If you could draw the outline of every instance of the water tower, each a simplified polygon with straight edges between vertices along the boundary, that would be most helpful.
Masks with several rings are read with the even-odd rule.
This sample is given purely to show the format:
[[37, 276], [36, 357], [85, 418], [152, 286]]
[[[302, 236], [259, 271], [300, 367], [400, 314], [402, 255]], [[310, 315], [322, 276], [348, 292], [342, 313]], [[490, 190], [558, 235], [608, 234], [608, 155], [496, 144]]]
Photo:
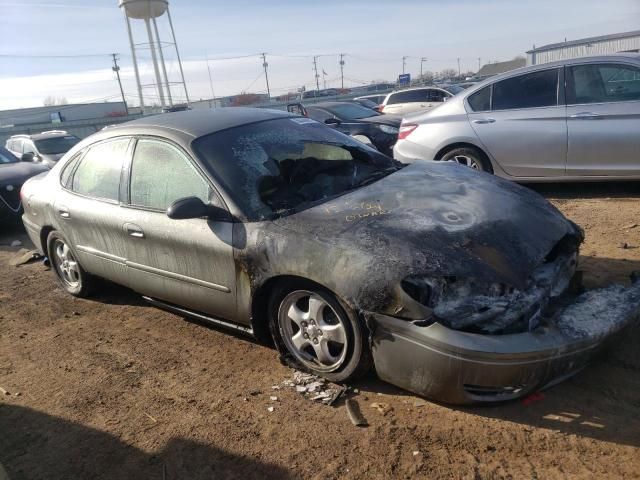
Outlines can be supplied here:
[[[184, 75], [167, 0], [119, 0], [119, 6], [124, 12], [130, 44], [140, 104], [144, 112], [143, 87], [155, 87], [158, 97], [163, 108], [173, 106], [171, 85], [182, 85], [187, 105], [189, 101]], [[138, 54], [144, 50], [150, 50], [155, 79], [155, 83], [142, 85], [140, 78], [140, 66], [138, 62]], [[175, 47], [175, 49], [181, 80], [180, 82], [169, 82], [164, 56], [163, 47]], [[132, 32], [131, 20], [143, 20], [145, 24], [148, 42], [134, 43], [134, 36]], [[160, 37], [157, 19], [166, 15], [170, 29], [172, 41], [162, 41]]]

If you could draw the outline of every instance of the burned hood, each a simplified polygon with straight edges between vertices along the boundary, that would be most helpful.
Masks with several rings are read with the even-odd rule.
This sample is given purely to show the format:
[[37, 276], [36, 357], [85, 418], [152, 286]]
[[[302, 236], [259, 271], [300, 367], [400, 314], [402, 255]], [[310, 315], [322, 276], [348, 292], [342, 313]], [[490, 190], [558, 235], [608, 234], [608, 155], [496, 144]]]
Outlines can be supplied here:
[[524, 288], [527, 278], [560, 240], [569, 235], [581, 241], [581, 232], [540, 195], [526, 188], [488, 174], [475, 171], [451, 162], [417, 162], [374, 183], [309, 209], [275, 221], [280, 228], [316, 240], [319, 255], [336, 259], [336, 249], [349, 259], [345, 273], [358, 277], [357, 271], [366, 271], [368, 278], [395, 280], [408, 275], [419, 274], [472, 278], [480, 281], [503, 282], [517, 288]]

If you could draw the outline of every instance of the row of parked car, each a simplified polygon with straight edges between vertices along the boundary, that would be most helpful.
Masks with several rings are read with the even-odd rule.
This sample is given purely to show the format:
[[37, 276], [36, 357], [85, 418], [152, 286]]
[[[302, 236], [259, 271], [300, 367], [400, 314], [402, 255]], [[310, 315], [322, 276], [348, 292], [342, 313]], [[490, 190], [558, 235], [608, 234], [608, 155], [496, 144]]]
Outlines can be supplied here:
[[[60, 287], [73, 296], [90, 296], [100, 277], [133, 289], [154, 305], [271, 342], [288, 364], [339, 383], [352, 381], [374, 368], [381, 379], [428, 397], [451, 403], [475, 403], [511, 400], [556, 383], [581, 370], [601, 348], [632, 325], [640, 312], [640, 277], [632, 286], [603, 289], [570, 299], [583, 231], [534, 191], [449, 162], [399, 162], [338, 131], [350, 113], [330, 103], [301, 113], [245, 108], [184, 111], [143, 118], [105, 129], [76, 144], [47, 174], [30, 178], [22, 188], [24, 226], [35, 247], [48, 258]], [[394, 128], [383, 121], [387, 116], [369, 110], [370, 125], [381, 131]], [[310, 118], [315, 115], [333, 115], [321, 122]], [[455, 104], [456, 96], [433, 112]], [[366, 107], [350, 104], [357, 112]]]

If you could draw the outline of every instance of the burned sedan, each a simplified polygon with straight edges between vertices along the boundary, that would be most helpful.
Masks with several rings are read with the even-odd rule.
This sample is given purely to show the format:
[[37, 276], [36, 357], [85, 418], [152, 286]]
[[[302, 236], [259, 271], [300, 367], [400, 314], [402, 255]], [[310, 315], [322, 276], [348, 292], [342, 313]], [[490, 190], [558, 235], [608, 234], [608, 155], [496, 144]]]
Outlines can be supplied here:
[[374, 366], [380, 378], [427, 397], [457, 404], [513, 399], [558, 381], [582, 369], [595, 353], [639, 316], [640, 283], [591, 291], [571, 299], [570, 284], [576, 268], [582, 231], [541, 197], [521, 186], [450, 163], [419, 162], [406, 166], [318, 122], [283, 112], [240, 108], [175, 113], [144, 118], [97, 133], [77, 145], [45, 176], [26, 182], [22, 192], [25, 203], [24, 223], [33, 242], [49, 257], [62, 288], [76, 296], [89, 295], [98, 276], [128, 286], [157, 306], [271, 340], [288, 363], [336, 382], [349, 382]]

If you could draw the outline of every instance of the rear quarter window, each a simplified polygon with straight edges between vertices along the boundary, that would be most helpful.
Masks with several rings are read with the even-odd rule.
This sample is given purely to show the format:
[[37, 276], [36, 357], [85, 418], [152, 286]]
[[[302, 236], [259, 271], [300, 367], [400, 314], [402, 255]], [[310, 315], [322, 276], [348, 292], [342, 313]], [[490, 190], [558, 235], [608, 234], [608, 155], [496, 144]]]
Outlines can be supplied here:
[[468, 100], [467, 100], [471, 110], [475, 112], [488, 111], [491, 109], [491, 90], [492, 86], [489, 85], [476, 92], [469, 96]]

